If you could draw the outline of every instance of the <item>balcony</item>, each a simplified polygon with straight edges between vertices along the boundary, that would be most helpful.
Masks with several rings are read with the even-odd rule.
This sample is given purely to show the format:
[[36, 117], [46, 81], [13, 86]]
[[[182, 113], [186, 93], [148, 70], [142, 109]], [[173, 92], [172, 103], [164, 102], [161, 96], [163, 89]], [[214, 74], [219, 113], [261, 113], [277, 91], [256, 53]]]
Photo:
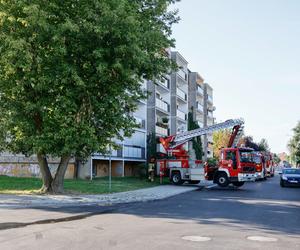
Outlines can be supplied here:
[[197, 121], [198, 124], [200, 128], [203, 128], [204, 126], [203, 122]]
[[168, 79], [164, 78], [162, 79], [157, 81], [158, 84], [163, 87], [167, 89], [171, 88], [170, 87], [170, 83]]
[[156, 125], [156, 133], [163, 136], [168, 136], [168, 129], [161, 127]]
[[187, 95], [184, 91], [179, 88], [177, 88], [177, 96], [182, 99], [182, 100], [187, 101]]
[[145, 120], [138, 117], [134, 117], [136, 121], [136, 122], [139, 126], [140, 129], [145, 129]]
[[177, 72], [180, 77], [186, 81], [188, 80], [187, 77], [187, 73], [181, 69], [180, 68]]
[[203, 113], [204, 109], [203, 105], [198, 102], [197, 103], [197, 111], [198, 111], [202, 113]]
[[208, 95], [207, 98], [208, 102], [213, 103], [213, 99], [212, 96]]
[[181, 110], [177, 109], [177, 117], [181, 119], [182, 120], [186, 121], [187, 119], [187, 115], [183, 112]]
[[161, 110], [166, 111], [164, 112], [169, 112], [169, 104], [164, 101], [160, 99], [156, 98], [156, 107], [160, 109]]
[[199, 86], [197, 86], [197, 93], [203, 96], [204, 94], [204, 93], [203, 89]]
[[124, 145], [124, 158], [130, 158], [141, 159], [145, 159], [145, 148], [141, 147], [137, 147], [135, 146]]
[[208, 117], [212, 119], [213, 119], [213, 113], [212, 112], [208, 112]]

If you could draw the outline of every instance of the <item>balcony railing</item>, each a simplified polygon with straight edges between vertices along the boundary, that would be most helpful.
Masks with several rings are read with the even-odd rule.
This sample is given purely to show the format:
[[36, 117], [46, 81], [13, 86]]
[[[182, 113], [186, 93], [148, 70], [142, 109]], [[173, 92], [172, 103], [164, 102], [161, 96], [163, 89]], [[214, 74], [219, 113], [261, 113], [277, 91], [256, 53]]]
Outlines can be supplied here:
[[128, 145], [124, 145], [124, 158], [130, 158], [145, 159], [145, 148], [141, 147], [132, 146]]
[[203, 128], [204, 126], [204, 124], [202, 122], [198, 121], [197, 122], [200, 128]]
[[136, 122], [139, 126], [139, 128], [144, 129], [145, 129], [145, 120], [138, 117], [134, 117], [136, 121]]
[[178, 117], [183, 120], [187, 120], [187, 115], [183, 112], [181, 110], [177, 109], [177, 117]]
[[203, 105], [198, 102], [197, 103], [197, 109], [198, 111], [203, 113], [204, 109]]
[[187, 99], [187, 95], [184, 91], [179, 88], [177, 88], [177, 96], [186, 101]]
[[213, 103], [213, 99], [211, 95], [210, 97], [208, 94], [207, 99], [210, 103]]
[[168, 129], [161, 127], [156, 125], [156, 133], [164, 136], [168, 136]]
[[164, 101], [160, 99], [156, 98], [156, 107], [157, 107], [164, 111], [169, 112], [169, 104]]
[[203, 89], [199, 86], [197, 86], [197, 93], [201, 95], [205, 94], [204, 93]]
[[164, 78], [162, 79], [157, 81], [158, 84], [168, 89], [169, 89], [170, 86], [169, 81], [168, 79]]
[[178, 73], [178, 75], [184, 79], [186, 82], [187, 80], [187, 73], [185, 72], [181, 69], [179, 69], [177, 73]]

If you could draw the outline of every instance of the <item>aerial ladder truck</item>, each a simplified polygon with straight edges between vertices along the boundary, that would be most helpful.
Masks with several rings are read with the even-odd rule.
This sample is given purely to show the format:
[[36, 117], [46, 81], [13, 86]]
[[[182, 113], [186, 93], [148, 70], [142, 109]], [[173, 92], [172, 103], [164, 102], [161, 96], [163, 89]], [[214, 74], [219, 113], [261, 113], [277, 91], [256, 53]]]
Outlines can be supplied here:
[[[157, 165], [161, 176], [168, 176], [173, 184], [180, 185], [187, 181], [192, 184], [196, 184], [204, 180], [211, 180], [220, 186], [225, 187], [231, 183], [238, 187], [243, 185], [247, 181], [255, 181], [256, 175], [256, 171], [255, 164], [251, 161], [252, 157], [251, 152], [254, 150], [250, 148], [237, 148], [236, 146], [240, 136], [242, 134], [244, 121], [241, 119], [232, 119], [224, 122], [212, 125], [204, 128], [200, 128], [193, 130], [166, 137], [158, 138], [165, 151], [161, 158], [162, 159], [157, 159]], [[201, 161], [197, 160], [192, 161], [189, 157], [188, 151], [184, 148], [184, 144], [196, 137], [212, 133], [219, 130], [227, 129], [228, 128], [233, 128], [231, 136], [228, 144], [228, 148], [223, 148], [221, 151], [221, 157], [217, 167], [211, 168], [207, 167]]]

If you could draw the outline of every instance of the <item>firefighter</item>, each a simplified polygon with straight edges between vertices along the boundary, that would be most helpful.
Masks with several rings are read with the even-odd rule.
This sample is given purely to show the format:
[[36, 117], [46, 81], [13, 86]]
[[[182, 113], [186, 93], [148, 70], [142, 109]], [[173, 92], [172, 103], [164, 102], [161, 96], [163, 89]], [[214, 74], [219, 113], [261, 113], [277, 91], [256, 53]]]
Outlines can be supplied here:
[[148, 165], [148, 177], [149, 181], [153, 182], [154, 181], [155, 169], [155, 158], [152, 157], [149, 162]]

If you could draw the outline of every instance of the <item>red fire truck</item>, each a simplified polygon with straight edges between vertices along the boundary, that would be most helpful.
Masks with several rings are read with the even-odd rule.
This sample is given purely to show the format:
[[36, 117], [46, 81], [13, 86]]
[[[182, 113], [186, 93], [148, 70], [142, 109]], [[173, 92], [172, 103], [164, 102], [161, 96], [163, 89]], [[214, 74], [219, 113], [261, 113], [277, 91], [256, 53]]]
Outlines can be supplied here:
[[270, 152], [265, 152], [264, 155], [266, 167], [266, 176], [269, 177], [273, 177], [274, 175], [274, 165], [272, 155]]
[[[180, 185], [187, 181], [194, 184], [198, 183], [203, 179], [211, 180], [220, 186], [225, 187], [231, 183], [236, 186], [242, 186], [247, 181], [255, 181], [255, 165], [251, 160], [251, 153], [253, 150], [249, 148], [237, 148], [236, 145], [242, 132], [244, 123], [242, 119], [233, 119], [204, 128], [200, 128], [164, 138], [160, 138], [160, 141], [165, 151], [162, 158], [157, 160], [157, 165], [161, 175], [169, 177], [173, 184]], [[223, 129], [229, 128], [233, 127], [231, 138], [228, 144], [228, 148], [222, 149], [221, 158], [217, 167], [213, 168], [204, 167], [204, 165], [199, 161], [190, 161], [187, 150], [184, 148], [184, 144], [196, 137], [214, 132]]]
[[261, 152], [254, 152], [253, 155], [253, 159], [256, 165], [256, 179], [259, 180], [266, 180], [267, 172], [266, 168], [266, 164], [264, 156]]

